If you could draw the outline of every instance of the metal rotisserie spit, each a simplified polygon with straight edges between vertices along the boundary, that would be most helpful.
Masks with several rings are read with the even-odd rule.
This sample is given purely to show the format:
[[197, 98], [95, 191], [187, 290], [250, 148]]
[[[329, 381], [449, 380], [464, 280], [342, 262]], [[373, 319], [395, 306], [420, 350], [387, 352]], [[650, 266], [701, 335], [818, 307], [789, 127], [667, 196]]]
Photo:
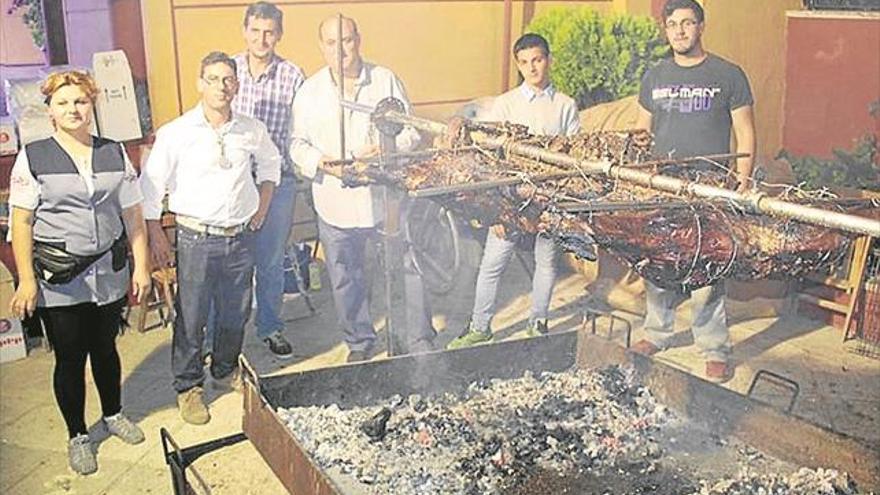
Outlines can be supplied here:
[[394, 133], [408, 125], [435, 136], [435, 148], [416, 152], [390, 153], [373, 159], [326, 162], [322, 172], [338, 177], [349, 187], [378, 184], [415, 198], [430, 198], [464, 217], [485, 225], [503, 224], [508, 232], [545, 235], [576, 256], [592, 259], [594, 243], [620, 258], [638, 274], [660, 287], [693, 290], [728, 278], [753, 280], [770, 277], [794, 277], [833, 264], [845, 251], [853, 234], [880, 236], [876, 200], [843, 200], [825, 191], [803, 191], [796, 185], [764, 184], [760, 171], [737, 190], [728, 163], [740, 155], [729, 154], [670, 159], [653, 155], [653, 136], [642, 130], [604, 131], [565, 137], [551, 137], [530, 135], [525, 127], [504, 122], [478, 122], [458, 120], [445, 124], [402, 114], [392, 101], [380, 102], [371, 115], [379, 131]]

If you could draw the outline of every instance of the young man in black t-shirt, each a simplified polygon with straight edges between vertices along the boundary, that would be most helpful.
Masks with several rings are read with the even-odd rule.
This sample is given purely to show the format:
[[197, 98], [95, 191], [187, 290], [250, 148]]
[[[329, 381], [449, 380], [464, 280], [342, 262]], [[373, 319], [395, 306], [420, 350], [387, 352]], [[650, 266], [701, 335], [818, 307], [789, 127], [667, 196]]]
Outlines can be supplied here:
[[[674, 56], [647, 71], [642, 81], [639, 98], [640, 108], [637, 127], [650, 130], [655, 134], [655, 152], [663, 156], [684, 158], [730, 152], [731, 130], [736, 138], [735, 153], [748, 153], [747, 157], [738, 158], [734, 165], [740, 191], [749, 188], [755, 150], [755, 134], [752, 109], [753, 99], [748, 80], [741, 67], [703, 50], [701, 39], [705, 27], [703, 8], [693, 0], [667, 0], [662, 12], [662, 22]], [[692, 329], [695, 343], [706, 356], [706, 378], [718, 382], [731, 378], [729, 335], [724, 304], [725, 288], [723, 282], [693, 291], [690, 296], [693, 307]], [[634, 345], [634, 350], [650, 355], [665, 348], [672, 333], [678, 291], [659, 288], [645, 280], [647, 296], [647, 311], [644, 327], [647, 337]], [[717, 166], [707, 162], [696, 162], [689, 167], [708, 168]]]

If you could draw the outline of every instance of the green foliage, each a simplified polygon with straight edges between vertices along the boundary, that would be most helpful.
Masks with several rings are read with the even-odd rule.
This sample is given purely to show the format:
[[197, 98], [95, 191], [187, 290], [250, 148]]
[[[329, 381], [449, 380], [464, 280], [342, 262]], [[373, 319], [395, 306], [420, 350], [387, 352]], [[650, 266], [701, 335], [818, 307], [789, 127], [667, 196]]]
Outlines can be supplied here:
[[21, 16], [22, 22], [29, 28], [34, 45], [41, 50], [45, 50], [46, 44], [46, 35], [42, 7], [42, 0], [14, 0], [6, 13], [11, 14], [19, 10], [22, 11]]
[[540, 34], [548, 40], [553, 55], [552, 80], [556, 88], [576, 99], [580, 108], [584, 108], [637, 93], [642, 76], [646, 70], [669, 53], [668, 45], [662, 37], [656, 22], [652, 18], [626, 15], [614, 15], [604, 16], [587, 7], [577, 8], [556, 8], [534, 18], [526, 30]]
[[837, 186], [880, 191], [880, 165], [877, 160], [880, 156], [880, 144], [876, 135], [868, 134], [860, 139], [852, 151], [833, 149], [834, 158], [830, 160], [821, 159], [811, 156], [797, 157], [784, 150], [779, 153], [778, 158], [784, 158], [790, 163], [798, 183], [805, 183], [807, 188], [816, 189], [824, 187]]

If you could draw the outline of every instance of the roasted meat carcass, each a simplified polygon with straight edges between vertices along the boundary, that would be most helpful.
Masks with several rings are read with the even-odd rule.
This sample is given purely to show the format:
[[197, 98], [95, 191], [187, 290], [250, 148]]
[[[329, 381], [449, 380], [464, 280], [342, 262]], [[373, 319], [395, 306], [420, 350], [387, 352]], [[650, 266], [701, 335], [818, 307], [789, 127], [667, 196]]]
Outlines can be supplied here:
[[350, 163], [339, 172], [353, 183], [378, 182], [413, 193], [441, 192], [432, 198], [467, 218], [478, 220], [482, 225], [504, 224], [509, 232], [544, 235], [555, 239], [565, 250], [584, 257], [591, 255], [594, 243], [624, 260], [638, 273], [660, 287], [692, 290], [726, 278], [749, 280], [770, 277], [797, 276], [835, 261], [845, 252], [850, 236], [840, 231], [753, 213], [746, 207], [723, 200], [709, 200], [668, 193], [580, 170], [577, 165], [565, 167], [517, 155], [506, 148], [512, 141], [586, 160], [620, 166], [651, 167], [659, 173], [680, 173], [693, 180], [724, 187], [734, 186], [723, 169], [694, 172], [696, 168], [651, 156], [652, 137], [644, 131], [597, 132], [567, 137], [530, 136], [521, 126], [492, 123], [464, 124], [465, 130], [496, 136], [496, 146], [482, 148], [474, 145], [460, 125], [445, 142], [448, 146], [419, 161], [381, 168]]

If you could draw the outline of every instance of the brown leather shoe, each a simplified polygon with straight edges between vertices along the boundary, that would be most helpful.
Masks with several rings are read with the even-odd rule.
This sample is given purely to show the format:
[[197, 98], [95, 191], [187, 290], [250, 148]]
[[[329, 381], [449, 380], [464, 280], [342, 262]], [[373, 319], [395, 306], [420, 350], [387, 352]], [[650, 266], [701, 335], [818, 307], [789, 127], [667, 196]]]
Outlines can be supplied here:
[[733, 375], [733, 367], [726, 362], [722, 361], [706, 361], [706, 367], [705, 376], [707, 380], [717, 383], [722, 383], [731, 379]]
[[200, 425], [207, 424], [210, 420], [210, 415], [203, 398], [204, 392], [202, 386], [197, 386], [177, 395], [178, 409], [183, 420], [189, 424]]
[[661, 350], [661, 349], [646, 339], [642, 339], [637, 342], [629, 348], [634, 352], [639, 353], [647, 356], [651, 356], [655, 354]]

